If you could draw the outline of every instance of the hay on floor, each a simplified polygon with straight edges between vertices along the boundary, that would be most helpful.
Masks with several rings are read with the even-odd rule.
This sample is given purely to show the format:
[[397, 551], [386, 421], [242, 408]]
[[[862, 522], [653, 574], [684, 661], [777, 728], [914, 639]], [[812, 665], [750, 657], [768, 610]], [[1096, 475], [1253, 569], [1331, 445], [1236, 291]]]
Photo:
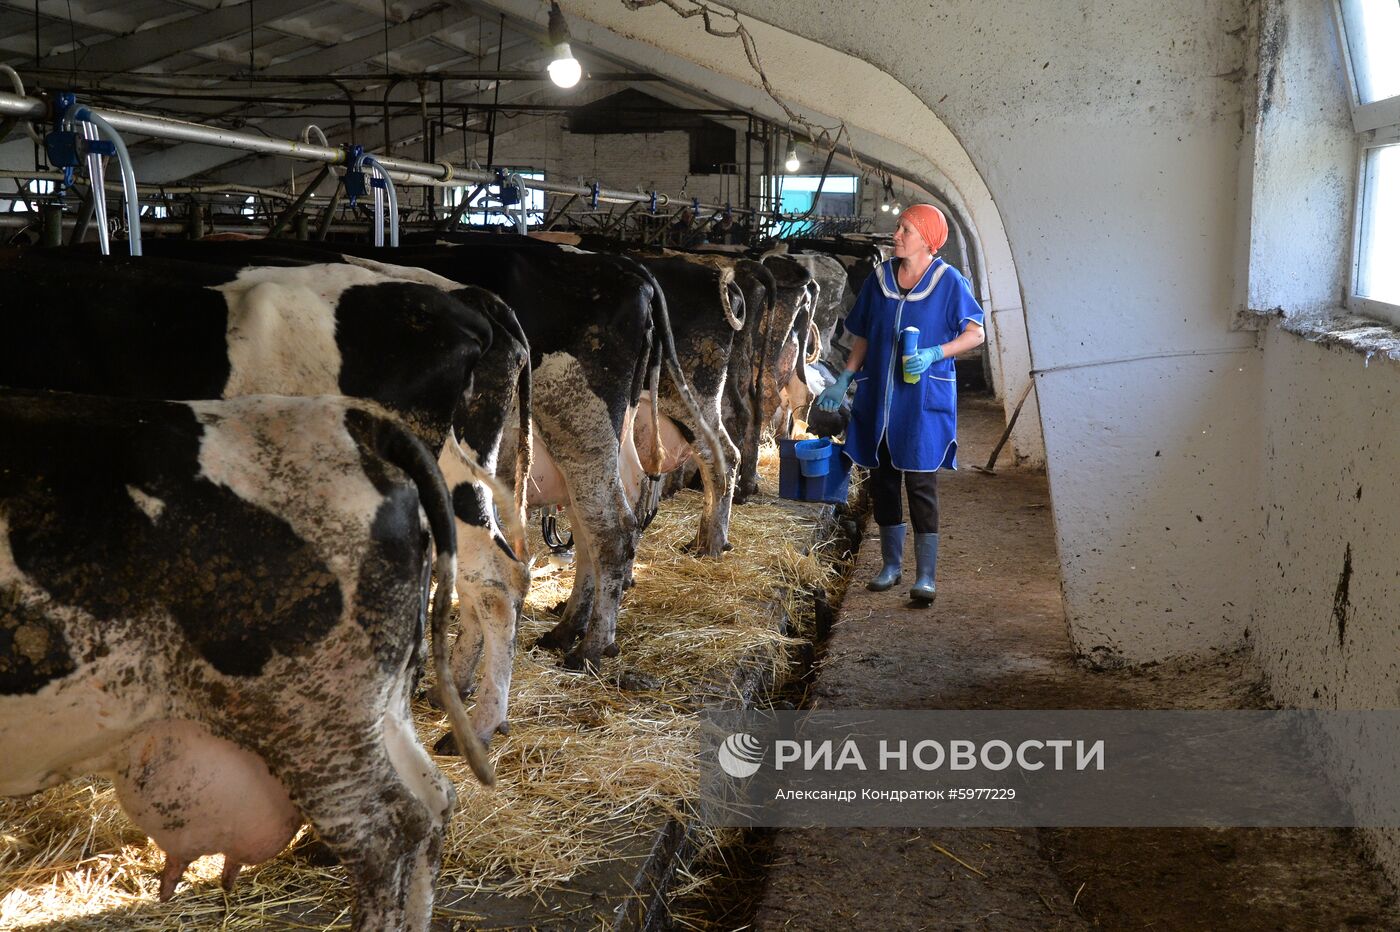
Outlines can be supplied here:
[[[771, 609], [776, 599], [797, 613], [802, 591], [827, 587], [837, 578], [828, 566], [806, 550], [811, 520], [763, 499], [735, 509], [730, 530], [734, 550], [718, 560], [697, 560], [680, 549], [695, 535], [701, 496], [690, 491], [665, 502], [643, 541], [617, 627], [621, 656], [606, 660], [597, 675], [564, 671], [556, 655], [527, 649], [555, 620], [546, 610], [567, 598], [573, 575], [568, 568], [536, 574], [519, 640], [510, 705], [512, 734], [492, 745], [499, 785], [483, 790], [457, 758], [436, 758], [459, 789], [459, 806], [451, 825], [438, 889], [542, 896], [654, 831], [665, 814], [686, 819], [697, 792], [696, 708], [725, 694], [739, 662], [784, 668], [788, 644]], [[161, 854], [122, 814], [106, 781], [82, 779], [21, 800], [0, 800], [0, 929], [31, 928], [166, 930], [189, 928], [325, 928], [348, 923], [349, 891], [340, 868], [317, 868], [288, 851], [263, 866], [245, 868], [235, 895], [226, 899], [218, 885], [220, 857], [197, 860], [171, 903], [156, 903]], [[421, 735], [430, 746], [446, 730], [445, 716], [421, 702], [415, 709]], [[761, 489], [769, 498], [776, 493], [776, 449], [768, 445]], [[475, 919], [459, 908], [441, 911], [442, 918]]]

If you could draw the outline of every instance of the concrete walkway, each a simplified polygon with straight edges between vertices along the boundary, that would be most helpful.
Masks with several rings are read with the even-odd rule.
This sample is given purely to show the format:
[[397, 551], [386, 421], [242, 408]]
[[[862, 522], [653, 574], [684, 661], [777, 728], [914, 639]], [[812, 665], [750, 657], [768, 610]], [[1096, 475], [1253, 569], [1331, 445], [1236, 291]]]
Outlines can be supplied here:
[[[1400, 928], [1393, 892], [1380, 873], [1368, 867], [1349, 832], [1316, 830], [855, 829], [780, 831], [767, 884], [752, 929], [819, 929], [1060, 930], [1088, 928], [1269, 929]], [[863, 589], [880, 564], [877, 528], [868, 527], [851, 586], [810, 694], [814, 707], [883, 709], [1140, 708], [1251, 708], [1265, 704], [1265, 693], [1241, 656], [1102, 674], [1077, 666], [1070, 649], [1060, 597], [1047, 482], [1043, 474], [1012, 470], [989, 478], [969, 468], [984, 461], [1003, 424], [999, 404], [974, 397], [961, 404], [961, 471], [940, 474], [942, 532], [937, 604], [927, 611], [908, 607], [907, 590], [912, 578], [912, 534], [900, 587], [878, 595]]]

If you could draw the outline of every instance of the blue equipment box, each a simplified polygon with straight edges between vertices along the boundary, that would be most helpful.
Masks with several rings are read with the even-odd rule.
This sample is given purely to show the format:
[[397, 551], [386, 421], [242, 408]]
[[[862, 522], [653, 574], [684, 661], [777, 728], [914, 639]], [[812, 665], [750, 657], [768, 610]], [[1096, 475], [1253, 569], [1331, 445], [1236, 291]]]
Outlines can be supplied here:
[[844, 455], [844, 444], [831, 442], [829, 467], [825, 475], [812, 477], [804, 476], [795, 449], [798, 440], [779, 440], [779, 497], [790, 500], [842, 504], [847, 501], [852, 461]]

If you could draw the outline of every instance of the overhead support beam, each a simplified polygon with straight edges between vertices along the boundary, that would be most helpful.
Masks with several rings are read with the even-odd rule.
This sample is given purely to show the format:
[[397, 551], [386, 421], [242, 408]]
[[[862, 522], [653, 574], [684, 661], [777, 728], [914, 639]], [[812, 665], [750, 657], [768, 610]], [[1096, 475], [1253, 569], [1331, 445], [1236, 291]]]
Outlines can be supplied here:
[[125, 35], [88, 48], [81, 58], [81, 67], [86, 71], [113, 72], [128, 72], [157, 63], [165, 59], [246, 33], [251, 26], [260, 26], [303, 10], [307, 4], [301, 0], [257, 0], [257, 2], [224, 7]]
[[352, 41], [343, 43], [269, 67], [261, 72], [268, 76], [311, 73], [320, 74], [336, 72], [357, 64], [366, 64], [383, 55], [386, 45], [391, 50], [432, 35], [456, 23], [456, 18], [444, 9], [390, 27], [386, 33], [381, 30]]
[[31, 20], [37, 14], [40, 19], [66, 26], [71, 22], [79, 26], [109, 34], [117, 34], [129, 32], [141, 24], [120, 13], [112, 14], [111, 9], [120, 10], [120, 3], [99, 13], [91, 12], [80, 3], [70, 3], [65, 0], [16, 0], [0, 0], [0, 6], [28, 16]]

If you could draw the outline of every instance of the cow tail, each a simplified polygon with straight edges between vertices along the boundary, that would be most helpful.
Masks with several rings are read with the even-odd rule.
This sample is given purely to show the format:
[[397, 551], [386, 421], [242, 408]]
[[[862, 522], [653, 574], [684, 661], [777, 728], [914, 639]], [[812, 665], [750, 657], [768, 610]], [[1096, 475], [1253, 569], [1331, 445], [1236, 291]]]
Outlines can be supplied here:
[[721, 476], [727, 474], [728, 468], [723, 447], [695, 398], [683, 373], [676, 351], [663, 291], [651, 272], [639, 263], [634, 263], [653, 289], [653, 300], [652, 304], [654, 321], [661, 338], [665, 361], [674, 382], [685, 404], [695, 419], [695, 430], [709, 445]]
[[456, 530], [449, 492], [436, 462], [424, 445], [405, 428], [393, 420], [380, 418], [384, 430], [376, 432], [384, 458], [407, 474], [417, 488], [420, 502], [426, 513], [436, 553], [434, 567], [438, 580], [430, 611], [431, 648], [440, 701], [447, 712], [458, 751], [468, 762], [481, 784], [494, 785], [495, 774], [485, 748], [472, 729], [451, 672], [448, 649], [451, 597], [456, 581]]
[[527, 348], [525, 361], [519, 376], [517, 399], [519, 414], [519, 426], [515, 461], [514, 490], [514, 513], [521, 526], [520, 537], [512, 541], [517, 553], [517, 559], [526, 560], [526, 541], [523, 529], [527, 519], [528, 482], [532, 466], [533, 425], [531, 411], [532, 366]]
[[763, 420], [761, 413], [763, 409], [763, 361], [769, 358], [769, 340], [776, 314], [778, 285], [772, 270], [762, 262], [757, 263], [762, 272], [766, 294], [766, 309], [755, 335], [757, 355], [749, 389], [754, 419], [761, 435]]
[[654, 460], [652, 464], [651, 473], [659, 479], [666, 457], [660, 426], [659, 393], [662, 362], [660, 340], [659, 335], [654, 335], [651, 357], [649, 361], [648, 382], [649, 401], [652, 418]]

